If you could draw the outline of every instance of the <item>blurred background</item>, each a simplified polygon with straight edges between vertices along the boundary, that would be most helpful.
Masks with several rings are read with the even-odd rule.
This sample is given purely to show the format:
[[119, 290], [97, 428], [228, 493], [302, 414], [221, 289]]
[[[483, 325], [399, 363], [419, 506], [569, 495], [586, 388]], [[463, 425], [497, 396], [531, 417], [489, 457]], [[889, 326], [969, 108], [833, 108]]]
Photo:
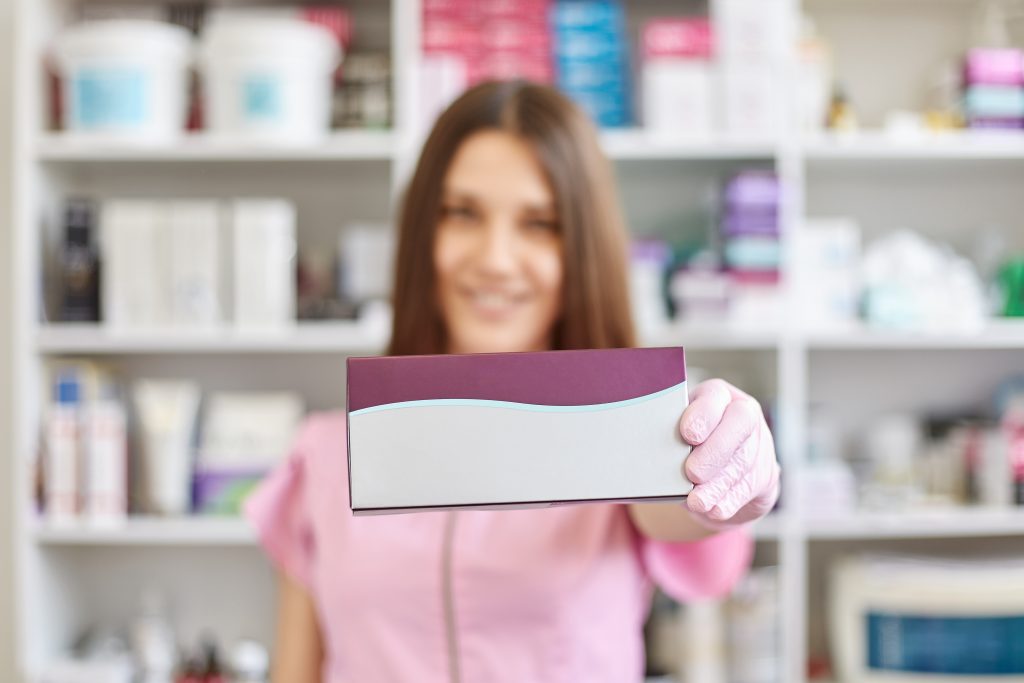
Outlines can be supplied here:
[[766, 405], [786, 473], [777, 511], [756, 526], [756, 568], [727, 600], [679, 606], [658, 595], [646, 630], [650, 679], [708, 683], [858, 681], [1024, 680], [1024, 204], [1024, 2], [1015, 0], [321, 0], [316, 3], [140, 0], [8, 0], [0, 2], [1, 204], [0, 329], [0, 435], [0, 577], [0, 680], [43, 682], [265, 681], [273, 623], [274, 578], [238, 508], [248, 491], [284, 454], [293, 429], [307, 411], [343, 408], [344, 356], [380, 352], [387, 340], [394, 209], [426, 131], [440, 110], [468, 86], [492, 78], [525, 78], [561, 87], [592, 116], [616, 170], [632, 237], [630, 283], [644, 345], [685, 344], [693, 377], [724, 376]]

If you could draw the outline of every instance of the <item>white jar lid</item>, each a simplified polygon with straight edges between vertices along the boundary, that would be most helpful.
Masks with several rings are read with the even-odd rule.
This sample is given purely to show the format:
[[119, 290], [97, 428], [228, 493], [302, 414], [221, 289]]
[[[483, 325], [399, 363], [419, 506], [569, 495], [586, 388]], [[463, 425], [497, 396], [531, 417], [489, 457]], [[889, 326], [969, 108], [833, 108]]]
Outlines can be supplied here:
[[287, 62], [304, 61], [326, 72], [331, 72], [337, 67], [341, 58], [341, 48], [336, 39], [327, 28], [302, 19], [258, 17], [216, 21], [204, 30], [201, 37], [200, 60], [207, 64], [216, 63], [231, 59]]
[[189, 60], [192, 46], [192, 36], [185, 28], [164, 22], [143, 20], [100, 20], [81, 23], [70, 27], [61, 32], [54, 43], [54, 54], [62, 68], [81, 60], [100, 58], [127, 58], [164, 61], [169, 60], [179, 61], [186, 65]]

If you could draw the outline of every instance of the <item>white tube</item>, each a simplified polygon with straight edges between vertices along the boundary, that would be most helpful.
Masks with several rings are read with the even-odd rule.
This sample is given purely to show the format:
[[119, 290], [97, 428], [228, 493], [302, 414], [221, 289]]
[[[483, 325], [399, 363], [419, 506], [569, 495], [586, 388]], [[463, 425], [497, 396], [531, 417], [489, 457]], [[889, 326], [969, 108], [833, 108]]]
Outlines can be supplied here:
[[192, 437], [200, 401], [200, 388], [193, 382], [173, 380], [143, 380], [136, 383], [134, 390], [135, 408], [139, 419], [141, 452], [140, 465], [140, 491], [143, 504], [148, 512], [166, 515], [180, 515], [189, 513], [192, 466]]

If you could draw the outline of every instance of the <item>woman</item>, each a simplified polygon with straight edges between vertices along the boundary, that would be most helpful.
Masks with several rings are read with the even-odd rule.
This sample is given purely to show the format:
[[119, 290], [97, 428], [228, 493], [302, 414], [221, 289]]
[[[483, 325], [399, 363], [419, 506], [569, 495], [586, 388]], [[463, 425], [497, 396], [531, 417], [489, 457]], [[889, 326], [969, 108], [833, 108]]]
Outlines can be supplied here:
[[[679, 424], [684, 439], [695, 446], [684, 468], [696, 486], [685, 504], [580, 505], [535, 510], [448, 512], [353, 518], [348, 507], [344, 412], [312, 416], [298, 435], [290, 457], [251, 498], [246, 508], [281, 576], [274, 671], [274, 683], [408, 681], [622, 682], [641, 679], [643, 667], [642, 629], [653, 581], [679, 600], [725, 594], [750, 564], [751, 540], [740, 527], [768, 513], [777, 498], [779, 476], [771, 435], [755, 400], [718, 379], [698, 385]], [[469, 90], [440, 117], [427, 141], [402, 206], [394, 297], [395, 315], [389, 354], [498, 352], [634, 346], [626, 285], [625, 236], [610, 169], [588, 119], [556, 90], [522, 83], [491, 83]]]

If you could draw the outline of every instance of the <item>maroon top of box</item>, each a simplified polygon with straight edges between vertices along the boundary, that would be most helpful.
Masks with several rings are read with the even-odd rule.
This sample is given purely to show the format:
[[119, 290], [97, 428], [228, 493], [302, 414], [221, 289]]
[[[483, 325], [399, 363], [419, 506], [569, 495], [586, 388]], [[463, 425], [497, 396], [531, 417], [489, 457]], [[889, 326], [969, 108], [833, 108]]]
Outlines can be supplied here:
[[572, 406], [605, 403], [636, 398], [675, 386], [685, 380], [685, 355], [682, 347], [641, 349], [613, 349], [481, 354], [348, 358], [348, 407], [350, 411], [404, 401], [443, 399], [473, 399], [506, 401], [542, 405]]

